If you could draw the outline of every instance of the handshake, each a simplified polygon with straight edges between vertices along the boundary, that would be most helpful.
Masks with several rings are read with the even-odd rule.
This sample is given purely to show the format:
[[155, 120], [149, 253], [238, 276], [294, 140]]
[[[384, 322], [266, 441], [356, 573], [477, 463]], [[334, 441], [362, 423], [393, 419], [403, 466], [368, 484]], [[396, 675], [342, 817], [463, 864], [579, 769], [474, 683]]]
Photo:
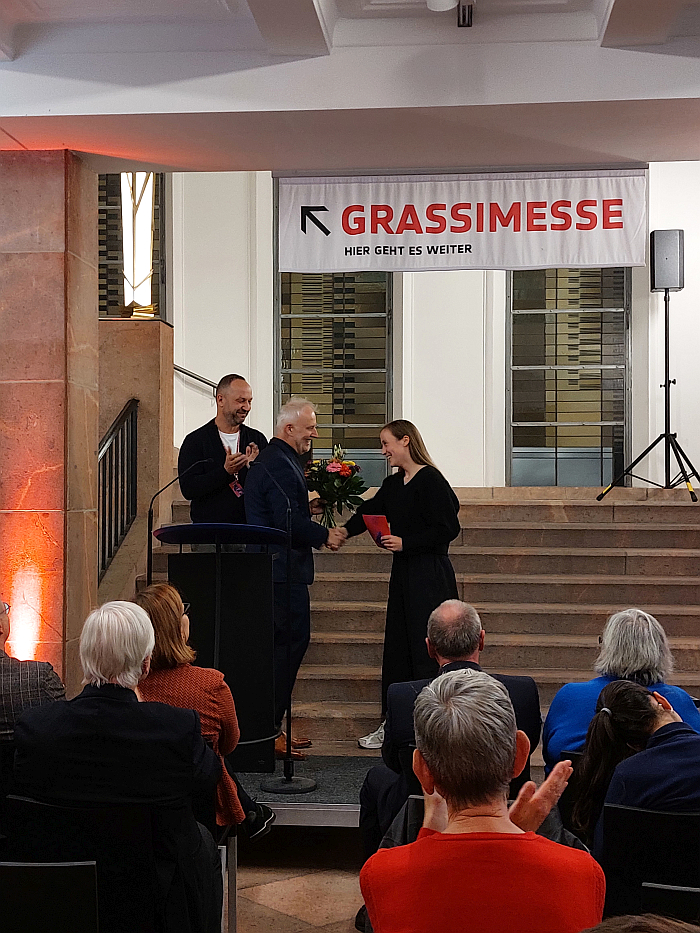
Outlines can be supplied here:
[[335, 552], [344, 544], [348, 537], [348, 534], [345, 528], [336, 527], [329, 529], [328, 537], [325, 546], [328, 549]]

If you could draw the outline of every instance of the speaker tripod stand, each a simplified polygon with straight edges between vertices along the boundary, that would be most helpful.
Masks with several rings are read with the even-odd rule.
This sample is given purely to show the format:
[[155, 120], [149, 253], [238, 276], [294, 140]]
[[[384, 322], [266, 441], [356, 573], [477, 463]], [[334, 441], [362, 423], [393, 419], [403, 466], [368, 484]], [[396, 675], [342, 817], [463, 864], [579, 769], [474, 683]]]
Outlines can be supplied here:
[[[664, 431], [628, 466], [595, 498], [601, 501], [613, 487], [623, 485], [625, 477], [629, 476], [650, 484], [659, 488], [671, 489], [685, 483], [692, 501], [697, 502], [698, 498], [690, 482], [690, 476], [694, 477], [700, 484], [700, 476], [678, 442], [676, 433], [671, 433], [670, 398], [670, 389], [677, 381], [670, 379], [669, 325], [670, 321], [670, 289], [664, 288], [665, 327], [665, 380], [661, 387], [664, 389]], [[638, 476], [633, 472], [636, 466], [660, 444], [664, 445], [664, 484], [657, 483], [647, 478]], [[671, 458], [672, 454], [678, 467], [678, 472], [672, 479], [671, 472]]]

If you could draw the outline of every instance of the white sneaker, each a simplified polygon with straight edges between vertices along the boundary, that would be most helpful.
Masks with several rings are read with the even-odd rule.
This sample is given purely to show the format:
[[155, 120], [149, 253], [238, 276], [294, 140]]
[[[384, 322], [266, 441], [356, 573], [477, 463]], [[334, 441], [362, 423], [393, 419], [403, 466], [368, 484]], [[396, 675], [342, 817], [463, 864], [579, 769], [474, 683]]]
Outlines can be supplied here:
[[370, 733], [358, 739], [358, 744], [361, 748], [368, 749], [381, 749], [384, 741], [385, 724], [382, 722], [376, 731]]

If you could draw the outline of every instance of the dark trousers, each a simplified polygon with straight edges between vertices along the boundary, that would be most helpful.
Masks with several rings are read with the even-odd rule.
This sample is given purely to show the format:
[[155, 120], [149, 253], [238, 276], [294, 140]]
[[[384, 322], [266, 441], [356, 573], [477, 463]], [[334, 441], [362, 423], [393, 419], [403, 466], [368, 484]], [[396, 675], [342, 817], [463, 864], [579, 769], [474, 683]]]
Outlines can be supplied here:
[[359, 822], [363, 851], [365, 861], [379, 849], [381, 841], [408, 797], [408, 789], [404, 777], [394, 772], [382, 763], [370, 769], [366, 776], [360, 791], [360, 813]]
[[274, 642], [275, 706], [275, 725], [280, 728], [298, 672], [310, 640], [310, 599], [307, 585], [293, 583], [291, 587], [291, 683], [289, 677], [287, 650], [289, 635], [287, 623], [287, 583], [274, 583], [275, 637]]
[[425, 643], [428, 619], [433, 610], [445, 600], [459, 597], [453, 568], [448, 556], [438, 555], [398, 555], [393, 558], [388, 598], [382, 667], [382, 714], [386, 712], [388, 687], [393, 683], [398, 683], [437, 676], [438, 664], [429, 657]]

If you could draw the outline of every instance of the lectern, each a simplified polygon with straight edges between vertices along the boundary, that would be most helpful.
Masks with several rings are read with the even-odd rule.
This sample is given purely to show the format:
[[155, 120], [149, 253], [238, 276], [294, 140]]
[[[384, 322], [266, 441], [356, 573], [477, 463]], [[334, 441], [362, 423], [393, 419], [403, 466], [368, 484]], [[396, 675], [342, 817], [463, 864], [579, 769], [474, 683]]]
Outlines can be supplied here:
[[[197, 653], [196, 665], [217, 668], [222, 672], [234, 698], [241, 734], [239, 744], [228, 759], [235, 770], [250, 772], [274, 772], [274, 741], [277, 734], [274, 721], [274, 651], [272, 555], [266, 552], [268, 545], [285, 545], [286, 533], [277, 529], [251, 525], [202, 523], [168, 526], [157, 529], [153, 534], [161, 543], [179, 545], [179, 553], [168, 554], [168, 579], [182, 594], [183, 600], [190, 603], [190, 643]], [[260, 553], [230, 553], [224, 550], [224, 545], [254, 545], [259, 547]], [[213, 545], [211, 552], [182, 552], [183, 545]]]

